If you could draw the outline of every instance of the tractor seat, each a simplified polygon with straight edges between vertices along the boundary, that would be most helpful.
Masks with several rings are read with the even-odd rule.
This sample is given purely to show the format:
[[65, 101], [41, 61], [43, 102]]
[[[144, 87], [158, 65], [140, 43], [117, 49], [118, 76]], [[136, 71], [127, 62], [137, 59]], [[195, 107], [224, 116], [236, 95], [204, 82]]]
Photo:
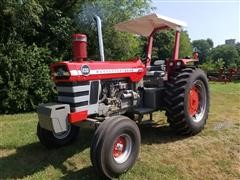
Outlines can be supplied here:
[[151, 88], [158, 87], [162, 87], [163, 85], [163, 77], [164, 77], [166, 73], [162, 68], [161, 66], [149, 66], [151, 67], [147, 67], [147, 71], [145, 76], [144, 77], [144, 87]]
[[152, 66], [147, 67], [147, 71], [162, 71], [162, 65], [157, 65], [159, 66], [154, 65]]
[[146, 75], [149, 76], [161, 77], [165, 75], [165, 61], [163, 60], [156, 60], [154, 63], [154, 65], [150, 66], [147, 67], [147, 71]]
[[146, 76], [150, 76], [161, 77], [165, 75], [165, 72], [163, 71], [147, 71], [146, 74]]

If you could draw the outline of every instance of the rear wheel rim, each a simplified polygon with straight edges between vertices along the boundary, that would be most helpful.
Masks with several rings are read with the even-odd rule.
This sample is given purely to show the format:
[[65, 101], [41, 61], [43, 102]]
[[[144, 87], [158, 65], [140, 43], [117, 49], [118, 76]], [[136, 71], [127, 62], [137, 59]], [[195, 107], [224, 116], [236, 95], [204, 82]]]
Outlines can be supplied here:
[[65, 138], [68, 137], [69, 133], [70, 135], [71, 129], [71, 125], [68, 125], [67, 129], [68, 130], [60, 133], [55, 133], [53, 130], [53, 135], [56, 139], [60, 139], [60, 140]]
[[203, 118], [204, 114], [206, 110], [206, 105], [207, 101], [206, 92], [205, 86], [203, 82], [199, 80], [195, 81], [189, 92], [188, 97], [188, 108], [189, 114], [193, 121], [196, 122], [200, 122]]
[[127, 161], [132, 151], [132, 147], [133, 143], [131, 138], [130, 136], [126, 134], [122, 134], [115, 139], [112, 150], [113, 159], [119, 164], [123, 163]]

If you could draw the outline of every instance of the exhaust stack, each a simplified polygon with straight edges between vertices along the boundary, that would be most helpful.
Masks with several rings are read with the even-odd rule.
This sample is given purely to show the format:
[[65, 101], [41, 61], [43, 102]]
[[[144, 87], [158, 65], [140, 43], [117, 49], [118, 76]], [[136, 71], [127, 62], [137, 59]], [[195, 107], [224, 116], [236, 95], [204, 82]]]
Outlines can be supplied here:
[[98, 37], [99, 46], [100, 58], [103, 63], [105, 61], [104, 52], [103, 38], [102, 33], [102, 25], [101, 20], [99, 16], [95, 15], [94, 17], [96, 21], [97, 25]]

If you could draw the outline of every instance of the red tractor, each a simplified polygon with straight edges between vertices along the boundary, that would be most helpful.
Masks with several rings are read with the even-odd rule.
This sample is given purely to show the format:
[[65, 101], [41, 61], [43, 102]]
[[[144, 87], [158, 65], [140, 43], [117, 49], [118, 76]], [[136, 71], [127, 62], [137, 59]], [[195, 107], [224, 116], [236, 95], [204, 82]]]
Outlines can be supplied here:
[[[181, 59], [178, 57], [179, 53], [180, 32], [185, 23], [171, 18], [155, 14], [151, 14], [125, 22], [120, 23], [115, 26], [117, 30], [137, 34], [148, 38], [148, 43], [146, 51], [147, 57], [142, 60], [138, 58], [122, 62], [118, 61], [105, 61], [100, 18], [95, 15], [96, 23], [97, 21], [99, 45], [101, 61], [89, 60], [87, 56], [87, 37], [83, 34], [73, 34], [73, 59], [69, 61], [58, 62], [51, 65], [52, 76], [57, 88], [58, 94], [56, 103], [39, 104], [38, 109], [38, 113], [39, 121], [37, 129], [37, 134], [39, 139], [42, 144], [49, 148], [62, 146], [68, 144], [74, 140], [78, 136], [79, 127], [87, 125], [96, 128], [91, 147], [91, 161], [94, 167], [100, 176], [111, 178], [116, 177], [125, 172], [133, 166], [139, 154], [141, 139], [140, 132], [137, 124], [141, 124], [145, 114], [151, 114], [156, 111], [166, 111], [167, 120], [172, 128], [176, 130], [179, 134], [188, 135], [195, 135], [203, 129], [208, 117], [209, 105], [209, 93], [207, 77], [203, 71], [196, 66], [197, 58], [189, 59], [191, 58]], [[176, 30], [173, 56], [171, 60], [157, 60], [152, 64], [151, 57], [154, 35], [157, 31], [171, 29]]]

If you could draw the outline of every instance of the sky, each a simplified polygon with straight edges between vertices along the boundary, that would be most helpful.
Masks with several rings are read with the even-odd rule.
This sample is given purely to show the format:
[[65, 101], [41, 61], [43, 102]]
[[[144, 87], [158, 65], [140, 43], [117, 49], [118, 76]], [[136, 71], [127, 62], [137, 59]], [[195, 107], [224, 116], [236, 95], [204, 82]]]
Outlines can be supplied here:
[[156, 8], [153, 12], [173, 18], [184, 21], [189, 25], [185, 28], [188, 32], [191, 40], [205, 39], [210, 38], [214, 41], [214, 46], [224, 44], [226, 39], [236, 39], [237, 42], [240, 42], [240, 0], [152, 0], [152, 5]]

